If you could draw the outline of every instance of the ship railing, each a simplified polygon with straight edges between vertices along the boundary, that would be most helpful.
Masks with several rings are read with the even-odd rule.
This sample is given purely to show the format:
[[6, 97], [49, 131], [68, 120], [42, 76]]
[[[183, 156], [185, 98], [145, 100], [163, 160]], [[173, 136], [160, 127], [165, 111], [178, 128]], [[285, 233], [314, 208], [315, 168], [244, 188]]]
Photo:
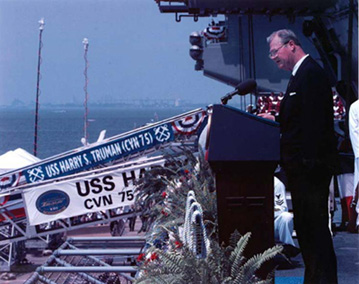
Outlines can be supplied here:
[[[34, 284], [40, 281], [44, 283], [58, 284], [63, 283], [93, 283], [97, 284], [124, 283], [132, 283], [137, 272], [136, 258], [141, 253], [146, 242], [145, 237], [82, 237], [78, 238], [69, 238], [55, 251], [42, 266], [38, 267], [25, 284]], [[87, 247], [90, 243], [91, 247]]]

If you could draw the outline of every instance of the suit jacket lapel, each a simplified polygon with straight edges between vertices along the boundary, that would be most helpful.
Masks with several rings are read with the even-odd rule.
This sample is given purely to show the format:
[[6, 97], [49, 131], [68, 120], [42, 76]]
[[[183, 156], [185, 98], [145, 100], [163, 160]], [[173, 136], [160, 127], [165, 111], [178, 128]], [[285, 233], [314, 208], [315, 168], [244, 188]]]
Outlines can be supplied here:
[[294, 82], [295, 78], [292, 74], [289, 80], [285, 94], [281, 102], [280, 108], [280, 112], [281, 114], [285, 105], [285, 103], [289, 95], [290, 90], [293, 85], [293, 80]]
[[309, 55], [308, 57], [304, 59], [304, 60], [298, 69], [296, 73], [296, 76], [291, 75], [287, 87], [286, 92], [281, 102], [280, 109], [280, 113], [282, 113], [283, 108], [284, 110], [286, 100], [289, 96], [290, 91], [292, 91], [293, 90], [295, 86], [295, 82], [299, 75], [299, 74], [306, 64], [311, 57]]
[[287, 86], [286, 95], [288, 93], [294, 80], [294, 76], [292, 75], [291, 75]]

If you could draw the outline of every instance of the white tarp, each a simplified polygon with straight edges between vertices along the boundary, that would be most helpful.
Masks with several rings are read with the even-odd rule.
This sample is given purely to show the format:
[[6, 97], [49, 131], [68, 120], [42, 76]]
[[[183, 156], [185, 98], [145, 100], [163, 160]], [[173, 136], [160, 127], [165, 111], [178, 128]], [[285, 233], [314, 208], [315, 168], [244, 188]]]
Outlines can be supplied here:
[[34, 156], [23, 149], [22, 148], [18, 148], [15, 150], [6, 152], [6, 153], [0, 156], [0, 174], [16, 169], [24, 167], [40, 161], [40, 159]]
[[147, 168], [155, 166], [162, 166], [165, 160], [157, 160], [157, 161], [127, 168], [123, 168], [85, 177], [51, 183], [30, 188], [24, 190], [23, 195], [26, 206], [28, 221], [31, 225], [36, 225], [62, 219], [99, 211], [111, 209], [133, 204], [135, 199], [133, 181], [138, 179]]

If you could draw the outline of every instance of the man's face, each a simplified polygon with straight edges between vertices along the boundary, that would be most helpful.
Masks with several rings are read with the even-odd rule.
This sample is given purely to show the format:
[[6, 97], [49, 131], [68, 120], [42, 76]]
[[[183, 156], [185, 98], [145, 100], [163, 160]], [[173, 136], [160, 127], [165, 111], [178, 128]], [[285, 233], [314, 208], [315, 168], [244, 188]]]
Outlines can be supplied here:
[[271, 42], [270, 41], [269, 48], [270, 58], [277, 64], [278, 68], [285, 70], [290, 71], [292, 70], [290, 62], [291, 62], [291, 52], [287, 45], [289, 44], [283, 44], [278, 36], [275, 36]]

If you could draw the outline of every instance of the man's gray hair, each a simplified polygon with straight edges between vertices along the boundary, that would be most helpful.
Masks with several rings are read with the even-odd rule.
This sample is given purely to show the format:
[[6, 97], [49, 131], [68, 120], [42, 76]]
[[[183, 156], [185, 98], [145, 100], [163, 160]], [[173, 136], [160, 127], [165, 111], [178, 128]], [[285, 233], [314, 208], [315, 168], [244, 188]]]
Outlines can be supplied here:
[[301, 46], [301, 45], [295, 33], [292, 31], [288, 29], [284, 29], [273, 32], [268, 38], [267, 36], [267, 40], [268, 44], [270, 44], [274, 37], [277, 36], [280, 38], [282, 44], [288, 43], [290, 40], [294, 40], [293, 41], [296, 45]]

